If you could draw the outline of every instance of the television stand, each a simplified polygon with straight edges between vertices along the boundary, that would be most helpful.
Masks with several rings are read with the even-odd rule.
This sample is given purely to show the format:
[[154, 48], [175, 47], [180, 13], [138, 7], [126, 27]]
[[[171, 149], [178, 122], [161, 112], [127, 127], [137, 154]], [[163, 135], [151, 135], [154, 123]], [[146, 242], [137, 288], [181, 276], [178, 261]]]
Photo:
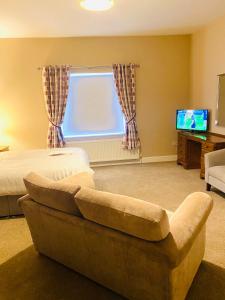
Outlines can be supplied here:
[[186, 169], [200, 169], [200, 178], [204, 179], [205, 175], [205, 168], [204, 155], [209, 152], [225, 148], [225, 136], [214, 133], [207, 132], [209, 133], [179, 131], [178, 133], [177, 156], [177, 163], [181, 165]]

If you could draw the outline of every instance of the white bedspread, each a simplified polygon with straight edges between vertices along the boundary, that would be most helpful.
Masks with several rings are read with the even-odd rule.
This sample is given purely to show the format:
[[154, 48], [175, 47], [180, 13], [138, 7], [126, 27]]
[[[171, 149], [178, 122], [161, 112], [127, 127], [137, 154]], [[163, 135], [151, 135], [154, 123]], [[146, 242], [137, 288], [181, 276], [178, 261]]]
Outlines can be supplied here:
[[59, 180], [65, 177], [82, 172], [87, 172], [92, 174], [93, 170], [89, 166], [88, 158], [86, 152], [80, 148], [56, 148], [54, 149], [44, 149], [21, 151], [9, 151], [0, 153], [0, 196], [5, 195], [19, 195], [26, 194], [26, 190], [23, 181], [23, 177], [27, 175], [30, 172], [36, 172], [49, 178], [55, 180]]

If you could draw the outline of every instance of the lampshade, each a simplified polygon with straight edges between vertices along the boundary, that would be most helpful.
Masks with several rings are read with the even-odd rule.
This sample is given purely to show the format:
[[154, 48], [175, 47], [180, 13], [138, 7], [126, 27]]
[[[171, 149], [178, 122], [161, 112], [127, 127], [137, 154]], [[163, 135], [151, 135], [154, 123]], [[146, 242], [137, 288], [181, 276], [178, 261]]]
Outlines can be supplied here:
[[114, 0], [81, 0], [80, 3], [81, 7], [88, 10], [97, 11], [102, 11], [110, 9], [113, 5], [114, 4]]

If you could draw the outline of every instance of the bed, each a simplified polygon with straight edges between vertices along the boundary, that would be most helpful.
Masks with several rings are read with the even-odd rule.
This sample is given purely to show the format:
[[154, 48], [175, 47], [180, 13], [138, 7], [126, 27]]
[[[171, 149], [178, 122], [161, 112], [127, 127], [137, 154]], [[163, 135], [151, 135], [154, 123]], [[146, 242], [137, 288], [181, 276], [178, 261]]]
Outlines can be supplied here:
[[40, 174], [54, 180], [59, 180], [72, 175], [82, 172], [87, 172], [93, 175], [93, 171], [89, 166], [89, 161], [86, 152], [80, 148], [56, 148], [52, 149], [43, 149], [20, 151], [9, 151], [0, 153], [0, 217], [23, 214], [17, 204], [17, 198], [27, 193], [23, 182], [23, 177], [32, 171]]

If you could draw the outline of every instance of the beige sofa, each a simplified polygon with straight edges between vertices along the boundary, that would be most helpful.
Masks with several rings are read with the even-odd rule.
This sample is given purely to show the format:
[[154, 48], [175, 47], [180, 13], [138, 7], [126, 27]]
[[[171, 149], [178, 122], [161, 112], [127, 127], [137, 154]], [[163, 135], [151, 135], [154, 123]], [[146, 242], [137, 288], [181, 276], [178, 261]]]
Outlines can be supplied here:
[[25, 180], [28, 194], [20, 199], [19, 203], [22, 208], [29, 226], [35, 247], [37, 251], [57, 261], [129, 299], [142, 300], [152, 299], [156, 300], [177, 299], [184, 299], [203, 258], [205, 246], [205, 224], [212, 207], [212, 200], [209, 195], [199, 192], [189, 195], [172, 215], [160, 207], [144, 201], [128, 197], [94, 190], [92, 181], [86, 179], [79, 182], [78, 177], [74, 179], [69, 179], [65, 182], [50, 182], [34, 174], [29, 174]]
[[205, 154], [205, 180], [207, 185], [206, 187], [209, 192], [212, 186], [220, 190], [225, 193], [225, 149], [215, 151]]

